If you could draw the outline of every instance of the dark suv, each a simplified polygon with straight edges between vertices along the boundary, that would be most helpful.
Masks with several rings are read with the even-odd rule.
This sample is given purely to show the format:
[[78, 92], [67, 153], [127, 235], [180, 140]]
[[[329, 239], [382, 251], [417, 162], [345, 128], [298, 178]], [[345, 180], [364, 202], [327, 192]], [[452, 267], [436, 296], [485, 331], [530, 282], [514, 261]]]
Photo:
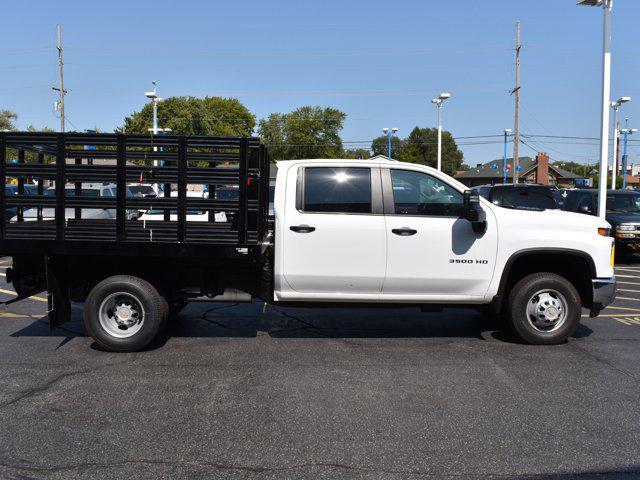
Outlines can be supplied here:
[[496, 205], [506, 208], [540, 211], [550, 209], [559, 209], [558, 204], [551, 188], [547, 186], [534, 184], [497, 184], [495, 185], [485, 185], [473, 187], [472, 191], [476, 192], [481, 196]]
[[[612, 228], [612, 234], [615, 238], [617, 246], [628, 246], [635, 247], [640, 245], [640, 192], [625, 190], [608, 190], [606, 202], [606, 219]], [[568, 191], [563, 210], [593, 215], [597, 214], [597, 190], [593, 189]]]

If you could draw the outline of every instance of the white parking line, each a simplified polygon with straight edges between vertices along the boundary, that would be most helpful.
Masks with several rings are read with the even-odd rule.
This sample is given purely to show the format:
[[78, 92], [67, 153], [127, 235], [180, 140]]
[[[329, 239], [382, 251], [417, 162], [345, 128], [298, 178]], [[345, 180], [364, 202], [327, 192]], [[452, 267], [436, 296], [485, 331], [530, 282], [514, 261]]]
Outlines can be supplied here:
[[618, 288], [620, 289], [616, 289], [621, 292], [625, 292], [640, 293], [640, 290], [626, 289], [622, 289]]
[[617, 321], [626, 325], [632, 325], [629, 322], [621, 318], [615, 317], [612, 318]]
[[626, 297], [617, 296], [616, 299], [617, 300], [635, 301], [640, 301], [640, 298], [636, 298]]
[[606, 307], [606, 310], [610, 309], [621, 310], [637, 312], [640, 314], [640, 309], [636, 308], [619, 307], [609, 305], [611, 306]]

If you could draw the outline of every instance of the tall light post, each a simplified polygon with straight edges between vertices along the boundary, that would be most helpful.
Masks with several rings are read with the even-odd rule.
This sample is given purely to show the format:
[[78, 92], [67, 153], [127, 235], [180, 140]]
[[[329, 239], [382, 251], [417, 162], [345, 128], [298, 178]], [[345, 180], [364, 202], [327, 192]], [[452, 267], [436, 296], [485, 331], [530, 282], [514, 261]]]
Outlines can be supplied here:
[[442, 107], [444, 101], [450, 98], [450, 93], [441, 93], [439, 97], [430, 101], [437, 105], [438, 117], [438, 135], [437, 158], [437, 170], [442, 171]]
[[613, 122], [614, 124], [613, 147], [613, 163], [612, 174], [611, 189], [615, 189], [616, 187], [617, 163], [619, 130], [618, 119], [618, 111], [621, 105], [631, 100], [631, 97], [622, 97], [616, 102], [611, 102], [610, 105], [614, 112], [614, 118]]
[[385, 127], [381, 130], [387, 135], [388, 139], [388, 160], [392, 160], [392, 137], [398, 130], [398, 128], [394, 127], [390, 129]]
[[[146, 97], [152, 100], [153, 105], [153, 109], [152, 128], [147, 130], [153, 134], [151, 135], [156, 135], [164, 133], [170, 133], [172, 129], [168, 128], [158, 128], [158, 103], [163, 100], [157, 96], [157, 85], [155, 81], [152, 81], [153, 86], [153, 90], [145, 92]], [[156, 158], [153, 162], [153, 166], [156, 167], [158, 166], [158, 161]], [[154, 151], [157, 151], [157, 147], [153, 146]]]
[[624, 140], [623, 145], [622, 168], [622, 173], [623, 177], [622, 184], [622, 188], [626, 190], [626, 186], [627, 158], [628, 158], [627, 151], [628, 135], [635, 133], [639, 130], [634, 128], [632, 129], [628, 129], [628, 118], [625, 121], [625, 128], [620, 130], [623, 135]]
[[598, 192], [598, 216], [604, 219], [606, 212], [606, 185], [608, 161], [608, 150], [610, 87], [611, 59], [611, 21], [613, 0], [580, 0], [577, 5], [592, 6], [602, 6], [604, 11], [603, 32], [602, 82], [601, 113], [600, 163], [600, 178]]
[[505, 129], [504, 132], [504, 142], [503, 163], [503, 184], [507, 184], [507, 152], [508, 134], [512, 132], [512, 130], [510, 129]]

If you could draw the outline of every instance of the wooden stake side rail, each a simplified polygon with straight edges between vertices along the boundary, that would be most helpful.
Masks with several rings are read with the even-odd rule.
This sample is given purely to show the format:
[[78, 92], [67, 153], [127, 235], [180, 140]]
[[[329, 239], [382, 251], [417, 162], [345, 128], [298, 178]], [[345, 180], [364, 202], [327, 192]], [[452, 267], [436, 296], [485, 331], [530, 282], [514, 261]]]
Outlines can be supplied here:
[[[266, 234], [268, 207], [269, 164], [266, 150], [257, 138], [226, 137], [162, 136], [107, 134], [0, 132], [0, 181], [15, 183], [18, 188], [10, 191], [0, 190], [0, 253], [10, 254], [6, 247], [16, 248], [17, 241], [55, 241], [58, 251], [67, 239], [73, 243], [114, 242], [119, 250], [133, 244], [155, 243], [235, 246], [239, 248], [259, 247]], [[141, 197], [131, 196], [128, 186], [139, 183], [161, 185], [166, 189], [156, 197]], [[136, 220], [137, 212], [161, 211], [161, 220]], [[189, 196], [188, 190], [208, 188], [209, 198]], [[98, 210], [108, 212], [108, 218], [82, 218]], [[95, 196], [95, 191], [104, 186], [115, 195]], [[93, 196], [86, 195], [88, 187], [92, 189]], [[194, 211], [200, 221], [193, 222]]]

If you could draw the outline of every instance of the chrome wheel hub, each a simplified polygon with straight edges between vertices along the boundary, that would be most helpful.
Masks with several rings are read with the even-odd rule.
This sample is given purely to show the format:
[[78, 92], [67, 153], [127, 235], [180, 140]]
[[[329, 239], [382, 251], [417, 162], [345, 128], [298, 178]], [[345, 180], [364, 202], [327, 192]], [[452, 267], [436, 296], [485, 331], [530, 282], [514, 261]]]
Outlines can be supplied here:
[[141, 329], [144, 322], [145, 313], [141, 302], [134, 296], [125, 292], [119, 292], [110, 295], [102, 302], [99, 308], [99, 320], [102, 327], [108, 334], [117, 338], [126, 338], [134, 335]]
[[531, 326], [538, 331], [547, 333], [555, 331], [563, 325], [567, 317], [567, 301], [561, 293], [552, 289], [537, 291], [530, 299], [527, 306], [527, 318]]

